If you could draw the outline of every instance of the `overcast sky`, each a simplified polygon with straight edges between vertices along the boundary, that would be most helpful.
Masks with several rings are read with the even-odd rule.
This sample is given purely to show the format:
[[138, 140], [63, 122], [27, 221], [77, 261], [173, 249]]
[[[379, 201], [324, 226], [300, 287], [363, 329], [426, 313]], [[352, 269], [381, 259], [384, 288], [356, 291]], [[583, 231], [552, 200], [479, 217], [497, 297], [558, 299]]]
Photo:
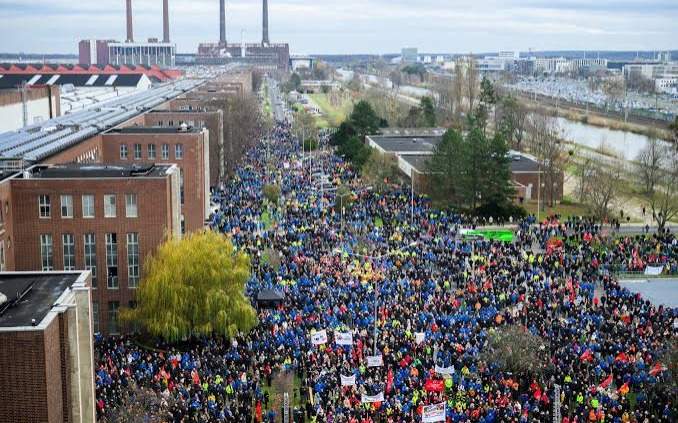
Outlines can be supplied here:
[[[269, 0], [270, 18], [270, 37], [272, 42], [289, 42], [293, 53], [381, 53], [398, 52], [405, 46], [417, 47], [423, 52], [489, 52], [503, 50], [641, 50], [678, 49], [678, 0], [333, 0]], [[53, 53], [76, 53], [78, 40], [86, 38], [125, 39], [125, 0], [0, 0], [0, 52]], [[180, 52], [195, 52], [200, 41], [217, 41], [219, 0], [170, 0], [171, 37]], [[240, 42], [242, 29], [247, 42], [261, 41], [261, 0], [227, 0], [227, 36], [229, 41]], [[141, 40], [151, 37], [162, 38], [162, 0], [133, 0], [135, 39]]]

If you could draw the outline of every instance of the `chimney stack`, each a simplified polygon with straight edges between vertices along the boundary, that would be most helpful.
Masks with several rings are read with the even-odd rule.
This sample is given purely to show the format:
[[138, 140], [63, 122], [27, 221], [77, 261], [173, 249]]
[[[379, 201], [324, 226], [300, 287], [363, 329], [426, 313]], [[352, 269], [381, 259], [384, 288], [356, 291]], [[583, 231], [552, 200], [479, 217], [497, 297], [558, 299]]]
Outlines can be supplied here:
[[170, 43], [169, 24], [169, 10], [168, 1], [170, 0], [163, 0], [163, 43]]
[[126, 23], [127, 29], [127, 42], [133, 42], [133, 34], [132, 11], [132, 4], [131, 0], [126, 0], [126, 19], [127, 25]]
[[269, 38], [268, 17], [268, 0], [263, 0], [263, 32], [262, 43], [265, 47], [266, 46], [270, 44]]
[[220, 45], [225, 46], [226, 46], [227, 43], [226, 38], [226, 13], [225, 0], [220, 0], [220, 15], [219, 13], [220, 19]]

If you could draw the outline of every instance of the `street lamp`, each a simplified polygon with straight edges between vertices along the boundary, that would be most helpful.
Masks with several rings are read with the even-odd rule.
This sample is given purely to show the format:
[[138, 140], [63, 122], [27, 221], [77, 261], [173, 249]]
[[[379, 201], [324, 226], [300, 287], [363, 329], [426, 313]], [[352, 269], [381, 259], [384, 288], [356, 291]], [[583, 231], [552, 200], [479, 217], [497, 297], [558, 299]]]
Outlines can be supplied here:
[[[419, 243], [416, 241], [391, 252], [377, 256], [365, 255], [352, 253], [338, 248], [332, 251], [336, 254], [346, 254], [350, 256], [368, 259], [372, 261], [382, 260], [386, 258], [399, 253], [408, 248], [416, 247]], [[373, 351], [373, 355], [377, 355], [377, 331], [378, 309], [378, 295], [379, 293], [377, 281], [375, 279], [374, 286], [375, 291], [374, 312], [374, 323], [373, 336], [374, 340]]]

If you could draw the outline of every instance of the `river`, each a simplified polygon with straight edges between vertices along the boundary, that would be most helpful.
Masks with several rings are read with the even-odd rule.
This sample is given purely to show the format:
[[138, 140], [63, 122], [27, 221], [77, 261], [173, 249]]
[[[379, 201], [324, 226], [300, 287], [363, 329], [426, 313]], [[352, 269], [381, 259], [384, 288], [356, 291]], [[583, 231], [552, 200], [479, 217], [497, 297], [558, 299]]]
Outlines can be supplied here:
[[[606, 128], [569, 120], [565, 118], [558, 118], [558, 123], [563, 132], [566, 139], [580, 145], [594, 149], [601, 149], [609, 152], [613, 152], [619, 157], [630, 161], [636, 159], [639, 153], [649, 143], [649, 137], [631, 132]], [[662, 143], [668, 145], [665, 141], [659, 141]]]

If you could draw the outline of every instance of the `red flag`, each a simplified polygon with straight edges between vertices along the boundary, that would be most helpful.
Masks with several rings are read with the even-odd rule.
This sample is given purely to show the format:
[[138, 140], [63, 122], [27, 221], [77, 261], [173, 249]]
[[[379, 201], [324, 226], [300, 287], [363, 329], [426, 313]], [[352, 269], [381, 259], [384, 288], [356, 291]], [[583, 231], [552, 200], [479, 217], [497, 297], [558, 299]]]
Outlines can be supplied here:
[[593, 360], [593, 356], [591, 350], [587, 349], [580, 357], [581, 360], [584, 361], [591, 361]]
[[392, 388], [393, 384], [394, 377], [392, 369], [389, 369], [387, 376], [387, 382], [386, 389], [386, 393], [389, 394]]
[[624, 363], [628, 362], [628, 357], [624, 352], [620, 352], [615, 358], [615, 361], [625, 362]]
[[256, 421], [260, 423], [261, 422], [263, 421], [262, 412], [262, 406], [260, 401], [257, 401], [255, 414], [256, 416]]
[[667, 367], [662, 364], [663, 363], [657, 362], [655, 364], [649, 372], [650, 375], [654, 377], [663, 372], [667, 370]]
[[599, 386], [599, 388], [605, 389], [606, 388], [612, 383], [613, 379], [612, 373], [610, 373], [607, 377], [607, 378], [603, 380]]
[[439, 380], [430, 379], [426, 381], [425, 386], [425, 390], [429, 392], [443, 392], [444, 390], [444, 382], [441, 380]]

